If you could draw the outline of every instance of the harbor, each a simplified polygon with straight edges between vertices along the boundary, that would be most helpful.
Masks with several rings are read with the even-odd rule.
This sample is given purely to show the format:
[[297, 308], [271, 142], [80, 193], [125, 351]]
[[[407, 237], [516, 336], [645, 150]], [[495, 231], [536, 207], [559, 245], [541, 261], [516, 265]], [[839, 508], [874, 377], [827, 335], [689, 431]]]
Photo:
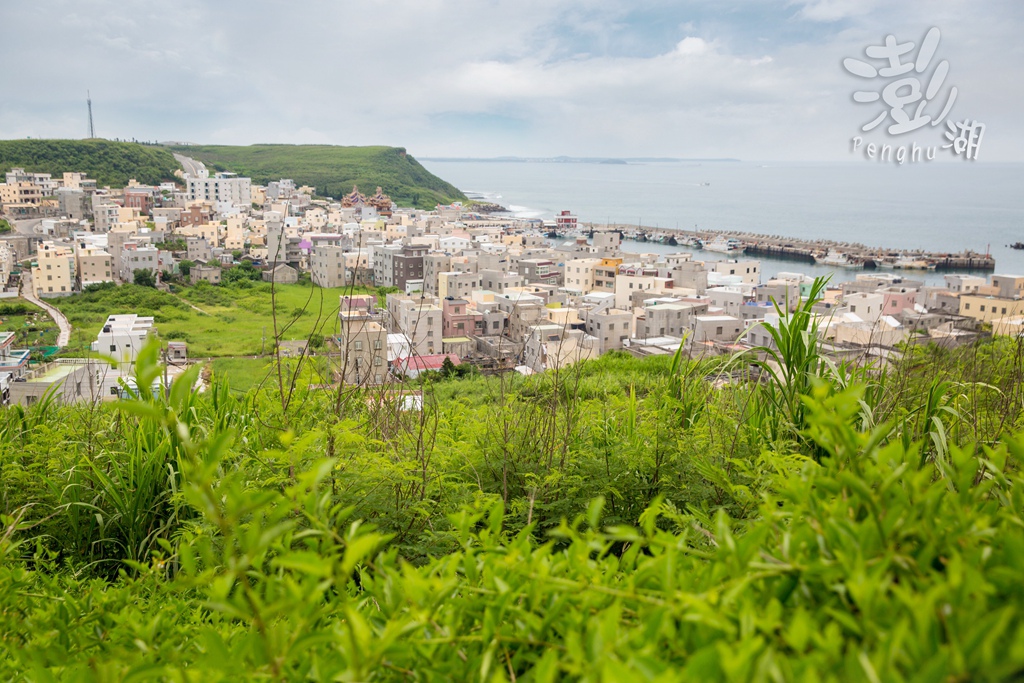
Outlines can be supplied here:
[[618, 231], [624, 239], [665, 244], [686, 249], [699, 249], [739, 256], [769, 257], [775, 259], [845, 268], [866, 270], [885, 269], [917, 271], [971, 271], [994, 272], [996, 259], [990, 254], [967, 250], [955, 253], [892, 249], [868, 246], [860, 243], [825, 240], [808, 240], [777, 235], [703, 229], [685, 229], [653, 228], [635, 225], [580, 223], [580, 231], [586, 234], [605, 231]]

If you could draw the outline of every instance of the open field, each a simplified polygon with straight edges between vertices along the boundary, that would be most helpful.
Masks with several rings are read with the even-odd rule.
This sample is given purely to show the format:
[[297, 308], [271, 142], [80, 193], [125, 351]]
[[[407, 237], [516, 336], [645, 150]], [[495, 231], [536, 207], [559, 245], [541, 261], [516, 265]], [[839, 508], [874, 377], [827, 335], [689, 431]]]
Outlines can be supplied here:
[[[173, 294], [131, 285], [80, 294], [53, 302], [67, 317], [74, 328], [68, 352], [76, 355], [88, 349], [108, 315], [134, 313], [142, 316], [154, 316], [160, 341], [179, 340], [189, 344], [189, 356], [194, 358], [269, 355], [273, 350], [275, 308], [271, 302], [270, 284], [256, 283], [250, 286], [226, 287], [204, 285], [182, 288]], [[328, 336], [337, 332], [337, 313], [340, 294], [367, 290], [347, 288], [328, 289], [304, 285], [276, 285], [276, 315], [281, 340], [304, 340], [311, 334]]]

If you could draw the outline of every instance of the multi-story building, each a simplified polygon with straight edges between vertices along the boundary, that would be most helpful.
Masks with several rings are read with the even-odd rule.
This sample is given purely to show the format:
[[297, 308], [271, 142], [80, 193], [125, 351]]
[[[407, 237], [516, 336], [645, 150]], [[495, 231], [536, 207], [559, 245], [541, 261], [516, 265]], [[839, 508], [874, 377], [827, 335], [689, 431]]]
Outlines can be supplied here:
[[594, 289], [597, 269], [602, 265], [602, 259], [594, 258], [581, 258], [566, 261], [564, 267], [564, 288], [570, 294], [581, 296], [589, 293]]
[[472, 292], [481, 289], [480, 277], [477, 273], [465, 272], [448, 272], [440, 273], [438, 279], [438, 296], [440, 299], [453, 298], [465, 298], [470, 296]]
[[423, 274], [424, 286], [424, 293], [435, 296], [438, 295], [438, 281], [440, 273], [452, 271], [451, 264], [452, 259], [449, 254], [441, 253], [429, 253], [424, 256]]
[[345, 383], [353, 385], [378, 385], [384, 383], [388, 376], [388, 334], [377, 315], [363, 311], [351, 310], [341, 310], [340, 315], [340, 333], [335, 340], [341, 352], [338, 373]]
[[481, 288], [490, 291], [497, 293], [501, 293], [511, 288], [520, 288], [525, 284], [522, 277], [516, 272], [512, 272], [492, 269], [483, 269], [479, 271]]
[[224, 213], [230, 211], [232, 207], [238, 206], [251, 207], [252, 195], [251, 179], [237, 176], [233, 173], [218, 173], [211, 179], [206, 171], [201, 171], [199, 177], [187, 177], [187, 196], [190, 201], [205, 201], [212, 202], [215, 210], [219, 213]]
[[690, 332], [693, 325], [694, 309], [693, 305], [680, 302], [667, 303], [654, 302], [644, 307], [643, 313], [636, 318], [636, 339], [648, 339], [664, 337], [682, 337]]
[[424, 280], [424, 258], [428, 251], [428, 247], [417, 245], [391, 245], [374, 249], [374, 279], [377, 286], [392, 287], [405, 291], [407, 280]]
[[349, 283], [347, 273], [348, 269], [345, 248], [331, 244], [313, 246], [310, 252], [309, 262], [312, 282], [321, 287], [341, 287]]
[[555, 284], [557, 285], [561, 283], [563, 274], [555, 262], [548, 259], [541, 259], [529, 258], [527, 259], [520, 259], [518, 267], [520, 273], [526, 282], [532, 284]]
[[47, 241], [40, 244], [37, 249], [36, 264], [32, 270], [33, 285], [38, 297], [52, 297], [69, 295], [74, 291], [75, 273], [75, 257], [73, 249], [69, 245], [57, 244], [51, 241]]
[[559, 369], [571, 364], [595, 358], [599, 353], [599, 341], [584, 331], [555, 324], [545, 324], [532, 327], [525, 340], [524, 355], [524, 364], [536, 372]]
[[443, 327], [443, 312], [434, 299], [427, 297], [423, 298], [401, 294], [388, 294], [386, 300], [388, 329], [393, 333], [405, 335], [411, 352], [420, 355], [440, 353], [442, 349]]
[[707, 262], [708, 268], [713, 272], [723, 275], [739, 276], [744, 284], [756, 285], [760, 283], [760, 261], [754, 260], [737, 260], [732, 259], [723, 261]]
[[120, 363], [133, 363], [146, 343], [149, 334], [153, 329], [154, 317], [141, 317], [135, 314], [110, 315], [91, 346], [92, 351], [110, 356]]
[[115, 275], [112, 256], [104, 249], [94, 246], [85, 246], [79, 245], [75, 252], [76, 260], [77, 279], [79, 288], [84, 288], [89, 285], [115, 281]]
[[31, 182], [24, 182], [17, 182], [0, 184], [0, 204], [24, 204], [36, 206], [42, 202], [43, 193], [40, 187]]
[[598, 353], [602, 354], [615, 349], [623, 349], [623, 344], [631, 335], [633, 317], [630, 312], [613, 308], [604, 308], [599, 310], [583, 313], [587, 333], [598, 340]]
[[122, 247], [119, 271], [119, 277], [123, 283], [134, 283], [134, 271], [139, 270], [150, 270], [154, 275], [161, 270], [160, 253], [158, 249], [154, 247], [133, 242], [127, 242]]
[[467, 300], [459, 298], [448, 298], [441, 301], [442, 313], [442, 333], [444, 338], [463, 337], [469, 335], [480, 335], [485, 333], [483, 326], [483, 315], [470, 307]]
[[187, 259], [194, 262], [198, 261], [209, 262], [212, 258], [212, 250], [209, 243], [205, 237], [186, 237], [186, 249]]

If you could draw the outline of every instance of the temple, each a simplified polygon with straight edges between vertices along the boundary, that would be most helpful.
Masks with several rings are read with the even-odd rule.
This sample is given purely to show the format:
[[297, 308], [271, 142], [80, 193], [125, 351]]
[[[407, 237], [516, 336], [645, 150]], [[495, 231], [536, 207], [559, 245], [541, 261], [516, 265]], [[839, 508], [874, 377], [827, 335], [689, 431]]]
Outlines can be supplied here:
[[354, 185], [351, 193], [342, 198], [342, 207], [346, 208], [357, 207], [370, 206], [377, 210], [380, 215], [387, 216], [392, 215], [392, 210], [393, 204], [391, 198], [382, 192], [382, 187], [378, 186], [375, 194], [371, 197], [367, 197], [360, 193], [356, 185]]

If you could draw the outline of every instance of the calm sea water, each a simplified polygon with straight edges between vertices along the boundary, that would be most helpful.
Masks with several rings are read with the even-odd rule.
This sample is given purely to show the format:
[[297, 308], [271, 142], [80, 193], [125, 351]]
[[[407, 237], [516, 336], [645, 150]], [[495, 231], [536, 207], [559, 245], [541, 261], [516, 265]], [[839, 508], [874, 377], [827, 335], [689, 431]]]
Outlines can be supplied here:
[[[430, 171], [470, 193], [475, 193], [510, 208], [517, 216], [550, 218], [559, 210], [570, 209], [583, 221], [640, 224], [645, 226], [737, 230], [802, 238], [857, 242], [873, 246], [934, 251], [989, 250], [996, 259], [997, 273], [1024, 273], [1024, 251], [1011, 250], [1008, 245], [1024, 239], [1024, 164], [935, 163], [900, 166], [866, 162], [834, 163], [766, 163], [734, 162], [601, 164], [453, 161], [422, 161]], [[765, 275], [785, 270], [815, 273], [828, 271], [807, 264], [765, 261]], [[661, 251], [654, 245], [636, 245], [636, 251]], [[838, 278], [852, 277], [851, 271], [839, 271]], [[715, 258], [704, 252], [700, 258]]]

